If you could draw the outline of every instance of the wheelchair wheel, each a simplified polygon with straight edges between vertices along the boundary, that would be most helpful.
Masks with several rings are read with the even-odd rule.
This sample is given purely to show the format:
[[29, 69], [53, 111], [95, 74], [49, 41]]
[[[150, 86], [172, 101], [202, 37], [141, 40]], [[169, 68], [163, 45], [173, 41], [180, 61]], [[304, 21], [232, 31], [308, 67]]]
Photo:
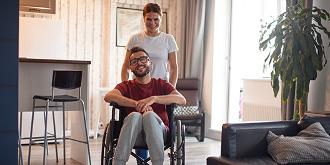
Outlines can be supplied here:
[[111, 159], [113, 155], [111, 155], [110, 150], [111, 145], [109, 144], [111, 143], [110, 138], [109, 132], [110, 130], [110, 123], [106, 126], [103, 136], [102, 141], [101, 158], [101, 165], [111, 165], [112, 163], [112, 159]]
[[106, 163], [105, 163], [107, 159], [106, 159], [109, 147], [107, 143], [106, 145], [107, 134], [108, 136], [108, 130], [109, 124], [107, 124], [105, 129], [104, 132], [102, 140], [101, 153], [101, 165], [106, 165]]
[[181, 122], [179, 119], [176, 123], [176, 155], [176, 164], [179, 165], [184, 165], [185, 163], [185, 127]]

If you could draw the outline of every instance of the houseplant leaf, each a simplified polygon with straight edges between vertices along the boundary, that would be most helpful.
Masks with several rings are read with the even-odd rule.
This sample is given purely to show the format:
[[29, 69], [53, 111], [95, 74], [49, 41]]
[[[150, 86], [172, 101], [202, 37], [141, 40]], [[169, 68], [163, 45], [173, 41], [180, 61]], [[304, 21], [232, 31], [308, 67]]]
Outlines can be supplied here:
[[[304, 8], [297, 4], [296, 6], [288, 7], [286, 12], [281, 14], [273, 21], [262, 26], [261, 35], [259, 41], [259, 49], [262, 51], [269, 51], [269, 54], [266, 56], [264, 65], [268, 65], [272, 66], [271, 77], [271, 85], [275, 96], [277, 95], [280, 89], [279, 84], [282, 83], [282, 100], [287, 100], [291, 87], [295, 86], [296, 103], [299, 103], [299, 107], [305, 107], [306, 109], [310, 80], [315, 80], [317, 77], [317, 72], [323, 69], [327, 62], [324, 50], [322, 34], [324, 34], [329, 40], [330, 36], [330, 32], [323, 25], [323, 21], [330, 21], [330, 15], [326, 10], [315, 7], [311, 8]], [[301, 114], [305, 110], [299, 110], [300, 116]]]

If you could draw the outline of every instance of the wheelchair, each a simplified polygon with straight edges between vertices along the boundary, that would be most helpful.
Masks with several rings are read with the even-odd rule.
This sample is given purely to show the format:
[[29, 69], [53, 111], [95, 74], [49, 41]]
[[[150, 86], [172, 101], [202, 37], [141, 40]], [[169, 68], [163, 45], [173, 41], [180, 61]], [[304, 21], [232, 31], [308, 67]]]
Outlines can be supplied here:
[[[181, 124], [180, 120], [175, 121], [174, 119], [173, 110], [176, 105], [175, 104], [171, 104], [166, 106], [166, 108], [169, 120], [169, 132], [166, 139], [164, 146], [164, 150], [169, 149], [171, 151], [168, 153], [170, 165], [185, 165], [185, 126]], [[117, 104], [113, 102], [109, 104], [112, 106], [112, 116], [109, 124], [106, 126], [102, 140], [101, 163], [101, 165], [112, 165], [112, 162], [116, 146], [120, 132], [124, 119], [127, 115], [125, 111], [118, 110], [123, 108]], [[138, 165], [149, 165], [150, 157], [144, 160], [132, 151], [131, 155], [136, 158]], [[147, 146], [134, 146], [134, 149], [148, 149]], [[118, 119], [116, 121], [116, 112], [119, 113]], [[166, 160], [166, 155], [165, 158]]]

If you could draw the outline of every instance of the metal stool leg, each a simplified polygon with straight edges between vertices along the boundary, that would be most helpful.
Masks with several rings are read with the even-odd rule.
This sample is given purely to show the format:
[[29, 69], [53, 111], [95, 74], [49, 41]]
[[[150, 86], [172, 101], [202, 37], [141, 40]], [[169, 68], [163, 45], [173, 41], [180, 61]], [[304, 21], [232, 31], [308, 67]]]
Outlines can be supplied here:
[[33, 129], [34, 116], [35, 106], [35, 98], [33, 101], [33, 107], [32, 111], [31, 124], [30, 130], [29, 143], [28, 159], [28, 165], [30, 165], [31, 150], [32, 137]]
[[[43, 116], [44, 118], [43, 119], [44, 119], [44, 124], [46, 119], [46, 111], [43, 111]], [[45, 147], [46, 145], [44, 144], [44, 147], [46, 148], [46, 154], [47, 154], [47, 157], [49, 153], [48, 147]], [[47, 117], [47, 120], [48, 120], [48, 117]], [[48, 132], [47, 132], [47, 135], [48, 135]], [[49, 138], [47, 137], [47, 138]], [[48, 140], [48, 139], [47, 139]]]
[[23, 165], [23, 158], [22, 153], [21, 140], [20, 135], [17, 136], [19, 136], [18, 139], [19, 155], [19, 164], [22, 165]]
[[52, 112], [53, 119], [53, 123], [54, 135], [55, 146], [56, 154], [56, 162], [58, 162], [58, 155], [57, 140], [56, 129], [55, 116], [54, 109]]
[[[23, 158], [22, 154], [21, 139], [21, 130], [20, 132], [21, 128], [20, 130], [21, 126], [18, 131], [18, 145], [19, 155], [18, 164], [23, 165]], [[22, 114], [19, 115], [22, 116]], [[22, 113], [21, 111], [20, 113]]]
[[49, 100], [47, 100], [46, 110], [44, 121], [45, 122], [44, 125], [45, 126], [44, 131], [44, 146], [43, 161], [43, 165], [47, 164], [46, 163], [46, 149], [48, 153], [48, 144], [47, 129], [48, 116], [49, 106]]
[[21, 138], [22, 130], [21, 132], [22, 126], [22, 122], [23, 118], [22, 120], [23, 116], [23, 112], [20, 112], [20, 120], [19, 133], [19, 134]]
[[85, 106], [83, 101], [81, 98], [80, 101], [82, 105], [83, 110], [82, 108], [83, 113], [82, 111], [84, 121], [84, 125], [85, 131], [86, 142], [88, 154], [89, 164], [91, 165], [91, 158], [89, 144], [89, 140], [87, 127], [86, 116]]
[[62, 137], [63, 141], [63, 149], [64, 161], [64, 165], [66, 162], [66, 148], [65, 150], [66, 146], [66, 142], [65, 144], [66, 137], [65, 132], [65, 104], [63, 101], [62, 105], [63, 119], [63, 139]]
[[20, 114], [20, 125], [18, 131], [18, 140], [19, 154], [19, 160], [18, 164], [22, 165], [24, 164], [23, 159], [22, 151], [21, 142], [21, 134], [22, 130], [21, 132], [22, 124], [22, 118], [23, 116], [21, 111]]

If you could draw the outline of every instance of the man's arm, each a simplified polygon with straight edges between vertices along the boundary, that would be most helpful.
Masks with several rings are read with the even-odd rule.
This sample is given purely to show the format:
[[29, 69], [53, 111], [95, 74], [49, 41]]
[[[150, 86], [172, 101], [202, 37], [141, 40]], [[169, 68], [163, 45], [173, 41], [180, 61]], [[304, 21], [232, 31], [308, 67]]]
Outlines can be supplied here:
[[105, 95], [104, 100], [109, 103], [111, 102], [115, 102], [120, 105], [122, 106], [131, 107], [136, 107], [137, 105], [137, 101], [134, 100], [126, 97], [122, 95], [120, 91], [117, 89], [113, 89], [113, 90], [109, 92]]
[[186, 104], [186, 100], [176, 89], [174, 90], [169, 94], [167, 95], [157, 96], [153, 96], [155, 100], [154, 103], [162, 104], [166, 105], [174, 103], [177, 104], [182, 105]]
[[140, 110], [142, 110], [148, 106], [152, 105], [154, 103], [162, 104], [166, 105], [174, 103], [177, 104], [182, 105], [186, 104], [186, 100], [175, 88], [170, 94], [166, 95], [156, 96], [152, 96], [138, 101], [136, 109], [139, 111]]

